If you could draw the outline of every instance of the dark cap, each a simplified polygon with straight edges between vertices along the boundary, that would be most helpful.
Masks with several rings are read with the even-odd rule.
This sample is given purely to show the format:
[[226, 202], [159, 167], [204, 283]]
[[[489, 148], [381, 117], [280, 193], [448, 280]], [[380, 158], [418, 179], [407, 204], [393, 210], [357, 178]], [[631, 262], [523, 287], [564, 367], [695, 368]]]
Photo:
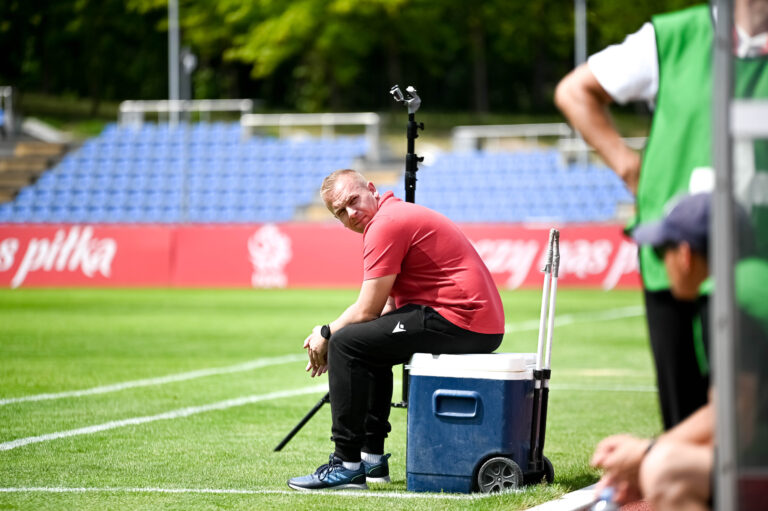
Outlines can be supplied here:
[[708, 249], [711, 196], [710, 192], [691, 195], [686, 195], [679, 199], [660, 221], [640, 225], [632, 231], [631, 237], [639, 244], [648, 245], [658, 248], [670, 245], [676, 245], [682, 242], [687, 242], [695, 252], [706, 254]]

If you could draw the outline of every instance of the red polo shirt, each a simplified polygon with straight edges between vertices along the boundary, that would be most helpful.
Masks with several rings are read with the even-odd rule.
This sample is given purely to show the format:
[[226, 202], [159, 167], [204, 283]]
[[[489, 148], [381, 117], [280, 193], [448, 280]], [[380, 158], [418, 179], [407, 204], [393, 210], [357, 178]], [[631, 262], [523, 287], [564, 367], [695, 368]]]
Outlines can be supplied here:
[[364, 280], [397, 274], [391, 293], [398, 308], [409, 303], [430, 306], [454, 325], [477, 333], [498, 334], [504, 332], [504, 313], [500, 297], [489, 271], [469, 240], [455, 224], [444, 216], [423, 206], [404, 202], [388, 192], [381, 197], [378, 210], [366, 227], [364, 233]]

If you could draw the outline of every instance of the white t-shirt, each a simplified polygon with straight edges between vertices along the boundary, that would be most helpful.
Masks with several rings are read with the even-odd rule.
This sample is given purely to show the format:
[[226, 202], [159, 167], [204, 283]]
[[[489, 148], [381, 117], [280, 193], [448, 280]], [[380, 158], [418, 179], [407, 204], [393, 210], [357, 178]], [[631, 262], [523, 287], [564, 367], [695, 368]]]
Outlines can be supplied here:
[[589, 68], [600, 84], [616, 103], [623, 104], [632, 101], [646, 101], [650, 107], [654, 107], [658, 88], [658, 64], [657, 51], [654, 26], [647, 21], [638, 31], [627, 36], [621, 44], [612, 45], [589, 57], [588, 62]]
[[[612, 45], [589, 57], [588, 66], [600, 84], [616, 103], [623, 104], [632, 101], [646, 101], [650, 108], [654, 107], [658, 90], [659, 68], [654, 26], [647, 21], [638, 31], [627, 36], [621, 44]], [[768, 52], [768, 32], [750, 36], [737, 25], [737, 39], [735, 53], [740, 58], [759, 56]]]

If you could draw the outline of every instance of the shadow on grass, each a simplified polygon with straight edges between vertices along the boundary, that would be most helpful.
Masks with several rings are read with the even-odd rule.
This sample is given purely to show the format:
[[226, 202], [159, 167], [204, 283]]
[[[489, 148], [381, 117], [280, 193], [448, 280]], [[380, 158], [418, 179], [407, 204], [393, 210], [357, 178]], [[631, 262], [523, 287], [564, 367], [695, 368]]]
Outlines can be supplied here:
[[595, 474], [583, 473], [581, 474], [575, 474], [561, 477], [555, 476], [555, 483], [565, 488], [568, 492], [578, 490], [598, 482], [599, 476]]

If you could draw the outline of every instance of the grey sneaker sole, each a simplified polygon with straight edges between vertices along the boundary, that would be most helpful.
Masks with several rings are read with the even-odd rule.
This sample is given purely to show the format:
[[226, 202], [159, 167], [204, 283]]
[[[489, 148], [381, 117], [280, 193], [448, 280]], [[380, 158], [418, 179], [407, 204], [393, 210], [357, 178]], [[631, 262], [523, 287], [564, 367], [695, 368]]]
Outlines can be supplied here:
[[368, 490], [367, 484], [347, 484], [330, 487], [322, 488], [307, 488], [295, 485], [289, 482], [288, 485], [291, 488], [298, 491], [305, 491], [307, 492], [314, 491], [355, 490]]
[[366, 482], [369, 483], [389, 483], [391, 482], [391, 478], [387, 475], [388, 476], [374, 478], [374, 477], [367, 476], [366, 478]]

